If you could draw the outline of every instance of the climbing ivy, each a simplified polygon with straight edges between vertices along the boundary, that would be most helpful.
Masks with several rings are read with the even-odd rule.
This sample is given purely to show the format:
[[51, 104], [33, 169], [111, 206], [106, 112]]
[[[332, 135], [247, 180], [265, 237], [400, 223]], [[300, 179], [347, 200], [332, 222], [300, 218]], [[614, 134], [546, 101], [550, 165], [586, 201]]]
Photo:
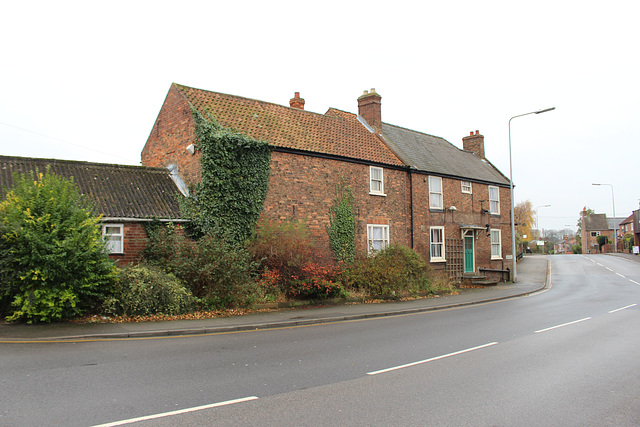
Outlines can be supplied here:
[[356, 252], [355, 245], [355, 232], [356, 224], [354, 214], [354, 198], [351, 189], [347, 187], [343, 178], [336, 187], [336, 196], [329, 210], [329, 217], [330, 223], [327, 227], [327, 231], [329, 236], [330, 246], [336, 260], [348, 263], [354, 262]]
[[205, 115], [193, 109], [195, 124], [195, 133], [198, 147], [201, 152], [201, 182], [194, 187], [195, 193], [183, 206], [184, 213], [191, 221], [191, 227], [198, 235], [211, 234], [225, 239], [232, 244], [243, 244], [253, 233], [267, 194], [270, 171], [271, 149], [266, 142], [254, 140], [243, 134], [223, 127], [209, 114]]

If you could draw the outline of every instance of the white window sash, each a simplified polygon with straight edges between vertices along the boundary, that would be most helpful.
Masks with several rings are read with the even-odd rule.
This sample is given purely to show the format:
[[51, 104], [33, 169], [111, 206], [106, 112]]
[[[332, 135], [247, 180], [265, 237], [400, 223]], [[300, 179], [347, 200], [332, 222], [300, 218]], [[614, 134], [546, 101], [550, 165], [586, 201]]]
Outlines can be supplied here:
[[493, 229], [489, 232], [491, 232], [491, 259], [502, 259], [501, 240], [501, 230], [497, 229]]
[[468, 181], [461, 181], [461, 189], [462, 193], [471, 194], [472, 194], [472, 183]]
[[384, 194], [384, 172], [383, 168], [378, 167], [370, 166], [370, 194], [377, 194], [381, 195]]
[[379, 251], [389, 246], [389, 225], [381, 225], [367, 224], [367, 249], [368, 255]]
[[432, 209], [443, 209], [443, 202], [442, 177], [435, 177], [429, 176], [429, 207]]
[[123, 225], [119, 224], [104, 224], [102, 227], [102, 231], [103, 237], [106, 241], [106, 246], [107, 252], [115, 254], [120, 254], [124, 253], [124, 229]]
[[430, 258], [432, 262], [436, 262], [445, 261], [444, 229], [444, 227], [430, 227]]
[[489, 199], [490, 205], [489, 209], [491, 214], [496, 214], [496, 215], [500, 214], [500, 204], [499, 189], [500, 188], [496, 187], [489, 186]]

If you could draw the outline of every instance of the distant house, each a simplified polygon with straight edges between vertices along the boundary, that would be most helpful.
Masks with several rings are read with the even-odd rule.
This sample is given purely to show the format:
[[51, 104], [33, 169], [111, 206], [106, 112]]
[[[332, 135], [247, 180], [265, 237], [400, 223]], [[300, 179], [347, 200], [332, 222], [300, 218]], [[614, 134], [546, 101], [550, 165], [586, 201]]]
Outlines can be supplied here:
[[[607, 218], [606, 214], [587, 214], [586, 210], [583, 210], [582, 214], [582, 253], [586, 254], [604, 252], [614, 252], [614, 228], [619, 240], [621, 236], [620, 229], [620, 225], [624, 220], [624, 218]], [[600, 250], [597, 240], [600, 235], [606, 236], [609, 243]]]
[[180, 222], [178, 198], [182, 196], [168, 169], [60, 160], [0, 156], [0, 200], [4, 199], [7, 191], [13, 187], [15, 174], [27, 173], [31, 171], [45, 172], [48, 166], [51, 173], [67, 178], [71, 178], [95, 209], [95, 214], [102, 215], [102, 233], [108, 241], [108, 248], [111, 258], [119, 261], [119, 265], [137, 261], [141, 251], [145, 246], [147, 237], [144, 224], [154, 220]]
[[462, 150], [442, 138], [382, 122], [381, 97], [375, 90], [366, 91], [357, 99], [358, 114], [330, 108], [324, 115], [303, 110], [305, 102], [296, 91], [288, 106], [172, 84], [142, 152], [142, 165], [160, 168], [173, 167], [187, 183], [197, 183], [200, 178], [199, 152], [195, 136], [192, 109], [212, 115], [222, 126], [242, 132], [252, 138], [268, 142], [272, 149], [270, 182], [261, 218], [270, 221], [306, 221], [316, 240], [318, 251], [327, 254], [329, 250], [326, 229], [329, 207], [335, 196], [335, 187], [342, 178], [353, 191], [355, 202], [357, 249], [371, 253], [392, 243], [416, 248], [435, 269], [446, 270], [452, 278], [488, 270], [503, 270], [511, 266], [510, 192], [508, 179], [484, 157], [484, 136], [477, 131], [464, 138]]

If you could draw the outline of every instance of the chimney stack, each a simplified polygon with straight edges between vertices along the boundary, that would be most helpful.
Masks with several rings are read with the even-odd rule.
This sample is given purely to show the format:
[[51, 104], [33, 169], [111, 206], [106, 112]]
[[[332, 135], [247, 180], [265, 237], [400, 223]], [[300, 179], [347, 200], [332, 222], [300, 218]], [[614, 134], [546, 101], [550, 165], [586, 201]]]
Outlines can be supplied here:
[[299, 92], [295, 92], [294, 98], [290, 99], [290, 107], [299, 109], [304, 110], [305, 100], [302, 98], [300, 98], [300, 94]]
[[463, 150], [472, 152], [481, 159], [485, 159], [484, 140], [484, 136], [480, 134], [478, 130], [476, 130], [474, 135], [473, 131], [470, 132], [470, 136], [463, 137]]
[[382, 123], [381, 118], [381, 97], [373, 88], [369, 91], [365, 91], [358, 99], [358, 113], [370, 126], [374, 128], [376, 132], [381, 132], [382, 128], [381, 127]]

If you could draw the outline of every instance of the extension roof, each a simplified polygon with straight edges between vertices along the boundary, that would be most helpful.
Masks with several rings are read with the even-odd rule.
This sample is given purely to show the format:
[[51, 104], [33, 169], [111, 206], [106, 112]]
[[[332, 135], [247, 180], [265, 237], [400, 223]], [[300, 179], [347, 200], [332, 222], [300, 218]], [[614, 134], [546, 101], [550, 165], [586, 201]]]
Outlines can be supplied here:
[[252, 99], [192, 88], [174, 83], [174, 87], [182, 94], [190, 105], [202, 113], [210, 113], [222, 126], [242, 132], [254, 139], [266, 141], [273, 147], [325, 154], [397, 166], [404, 166], [403, 162], [388, 148], [384, 142], [359, 122], [357, 116], [350, 114], [336, 114], [331, 111], [324, 115], [300, 109]]
[[107, 218], [130, 219], [180, 219], [178, 198], [181, 194], [171, 178], [169, 170], [162, 168], [93, 163], [77, 161], [0, 156], [0, 200], [4, 199], [6, 192], [14, 186], [14, 175], [38, 171], [44, 173], [49, 166], [50, 172], [68, 179], [72, 178], [82, 194], [86, 196], [96, 210], [95, 214], [101, 214]]

